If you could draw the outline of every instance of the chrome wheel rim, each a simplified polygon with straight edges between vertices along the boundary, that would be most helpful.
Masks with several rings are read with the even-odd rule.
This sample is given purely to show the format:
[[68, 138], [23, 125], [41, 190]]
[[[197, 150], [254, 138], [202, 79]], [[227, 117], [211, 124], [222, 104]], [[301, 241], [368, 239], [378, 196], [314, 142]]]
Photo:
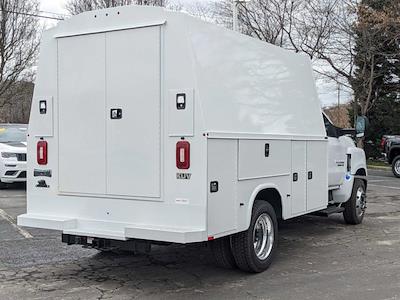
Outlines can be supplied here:
[[358, 217], [362, 217], [365, 211], [366, 207], [366, 197], [365, 192], [363, 187], [358, 187], [356, 195], [356, 212]]
[[271, 218], [268, 214], [264, 213], [258, 217], [256, 221], [253, 232], [253, 236], [254, 250], [257, 258], [261, 260], [265, 260], [271, 253], [274, 241], [274, 230], [273, 223]]
[[400, 159], [396, 161], [394, 167], [395, 172], [400, 175]]

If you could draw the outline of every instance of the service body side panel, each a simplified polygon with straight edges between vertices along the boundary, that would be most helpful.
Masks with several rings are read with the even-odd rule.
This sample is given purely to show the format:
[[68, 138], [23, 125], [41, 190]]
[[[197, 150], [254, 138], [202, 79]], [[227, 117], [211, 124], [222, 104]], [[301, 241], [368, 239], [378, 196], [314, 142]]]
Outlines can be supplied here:
[[[257, 193], [265, 189], [275, 189], [281, 197], [283, 209], [282, 213], [284, 220], [291, 217], [290, 189], [291, 160], [290, 149], [291, 141], [238, 139], [221, 139], [208, 139], [208, 182], [207, 186], [208, 192], [208, 235], [215, 237], [222, 236], [247, 229], [249, 225], [252, 207]], [[218, 181], [218, 192], [211, 192], [211, 184]], [[267, 144], [269, 148], [269, 152], [264, 151]], [[277, 166], [277, 162], [282, 163], [282, 167]]]
[[[249, 226], [253, 204], [258, 193], [266, 189], [275, 190], [280, 196], [282, 204], [282, 217], [286, 219], [291, 217], [290, 183], [292, 158], [291, 157], [291, 141], [287, 139], [252, 139], [240, 138], [238, 144], [238, 165], [237, 178], [238, 182], [237, 193], [238, 232], [244, 230]], [[268, 201], [270, 199], [259, 199]]]

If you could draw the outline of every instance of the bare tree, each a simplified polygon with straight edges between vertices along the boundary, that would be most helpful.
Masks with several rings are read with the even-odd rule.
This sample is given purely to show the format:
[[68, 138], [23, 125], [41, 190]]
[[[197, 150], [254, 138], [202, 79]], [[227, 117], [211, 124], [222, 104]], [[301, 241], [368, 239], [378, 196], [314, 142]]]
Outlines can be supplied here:
[[[241, 32], [267, 42], [280, 46], [284, 46], [286, 40], [284, 29], [290, 27], [290, 24], [293, 20], [293, 14], [298, 10], [299, 4], [306, 0], [262, 0], [242, 1], [238, 0], [236, 4], [238, 9], [239, 27]], [[197, 5], [191, 7], [198, 8], [189, 10], [189, 13], [197, 16], [200, 11], [200, 15], [209, 15], [201, 18], [211, 20], [228, 28], [232, 28], [233, 13], [232, 12], [232, 4], [233, 0], [224, 0], [222, 1], [198, 1]]]
[[391, 92], [395, 92], [400, 95], [399, 91], [400, 81], [399, 77], [400, 71], [400, 1], [393, 1], [384, 9], [374, 10], [370, 7], [365, 5], [358, 6], [358, 20], [354, 28], [357, 36], [357, 40], [356, 47], [357, 53], [355, 62], [357, 66], [352, 81], [352, 85], [356, 95], [356, 99], [360, 107], [361, 115], [366, 116], [374, 106], [379, 97]]
[[197, 0], [199, 1], [193, 1], [184, 5], [181, 4], [181, 9], [179, 10], [183, 10], [187, 12], [191, 15], [201, 19], [205, 21], [214, 22], [218, 21], [217, 14], [216, 3], [212, 1], [206, 0], [200, 1], [202, 0]]
[[35, 0], [0, 0], [0, 108], [10, 103], [13, 94], [19, 81], [32, 77], [32, 68], [36, 60], [38, 51], [40, 27], [37, 18], [32, 16], [38, 12], [38, 2]]
[[[237, 1], [239, 16], [239, 27], [241, 32], [259, 39], [296, 52], [306, 53], [313, 62], [315, 72], [319, 82], [323, 81], [338, 84], [351, 95], [352, 88], [351, 79], [354, 73], [354, 42], [355, 38], [354, 25], [357, 18], [357, 8], [358, 0], [253, 0], [248, 2], [244, 1]], [[231, 28], [232, 21], [232, 0], [226, 0], [217, 4], [218, 11], [216, 23], [221, 23]]]
[[[348, 66], [348, 51], [352, 48], [353, 39], [349, 40], [348, 34], [354, 21], [355, 9], [352, 12], [349, 8], [353, 0], [272, 0], [268, 1], [262, 0], [254, 0], [250, 2], [238, 2], [240, 23], [242, 32], [278, 46], [293, 50], [297, 52], [303, 52], [309, 55], [312, 60], [325, 60], [328, 64], [332, 63], [332, 67], [336, 68], [334, 77], [337, 78], [337, 73], [347, 76]], [[342, 55], [347, 58], [338, 60], [344, 62], [344, 66], [339, 66], [333, 63], [332, 56]]]
[[256, 37], [264, 41], [277, 45], [284, 48], [287, 44], [285, 33], [287, 32], [291, 32], [293, 25], [294, 15], [299, 9], [302, 3], [301, 1], [285, 0], [273, 0], [269, 1], [259, 0], [255, 0], [249, 3], [243, 2], [239, 2], [239, 16], [243, 32]]
[[[336, 82], [342, 86], [362, 96], [355, 99], [360, 107], [359, 114], [366, 116], [368, 112], [373, 106], [379, 94], [376, 88], [376, 81], [383, 76], [382, 70], [376, 67], [378, 60], [394, 54], [385, 52], [385, 50], [377, 46], [378, 40], [381, 45], [395, 44], [400, 36], [400, 0], [392, 1], [386, 10], [380, 11], [374, 10], [356, 0], [254, 0], [249, 3], [239, 2], [241, 24], [243, 32], [279, 46], [305, 53], [315, 62], [315, 71], [319, 74]], [[355, 62], [355, 48], [362, 53], [362, 61], [357, 68]], [[356, 77], [363, 79], [356, 81]], [[400, 59], [398, 53], [396, 59]]]
[[[355, 0], [319, 0], [320, 6], [316, 9], [312, 6], [311, 14], [300, 22], [297, 22], [292, 45], [295, 49], [305, 52], [312, 58], [325, 62], [328, 67], [316, 71], [338, 82], [342, 85], [352, 90], [354, 96], [354, 115], [367, 116], [369, 111], [373, 108], [380, 95], [380, 86], [386, 71], [381, 67], [387, 59], [394, 59], [400, 62], [400, 54], [398, 49], [400, 34], [400, 1], [391, 1], [384, 10], [375, 10], [359, 1]], [[306, 29], [309, 22], [317, 33], [312, 34]], [[389, 45], [397, 45], [397, 52]], [[311, 35], [311, 39], [303, 37]]]
[[294, 16], [290, 27], [284, 29], [290, 43], [292, 49], [308, 54], [310, 58], [315, 61], [319, 61], [322, 67], [318, 67], [314, 70], [320, 74], [329, 78], [348, 88], [351, 88], [351, 79], [354, 72], [354, 43], [355, 39], [354, 24], [356, 20], [357, 4], [357, 0], [312, 0], [303, 4], [301, 8], [301, 13]]
[[105, 8], [134, 4], [138, 5], [161, 6], [166, 6], [168, 0], [69, 0], [66, 5], [66, 9], [72, 14], [78, 14], [86, 11]]
[[34, 84], [30, 81], [18, 81], [13, 88], [11, 93], [8, 96], [10, 101], [2, 107], [0, 109], [0, 123], [29, 123], [29, 117], [31, 104], [31, 100], [33, 95]]

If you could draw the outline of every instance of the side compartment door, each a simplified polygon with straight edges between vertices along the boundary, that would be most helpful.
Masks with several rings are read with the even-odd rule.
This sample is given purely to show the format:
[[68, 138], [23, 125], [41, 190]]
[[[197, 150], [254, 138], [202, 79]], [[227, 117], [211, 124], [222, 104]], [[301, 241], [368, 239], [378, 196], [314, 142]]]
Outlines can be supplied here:
[[[207, 222], [208, 235], [213, 236], [236, 229], [236, 218], [237, 214], [236, 195], [237, 169], [237, 140], [210, 139], [208, 142], [208, 196], [207, 214], [208, 218]], [[211, 185], [215, 185], [213, 191]]]
[[307, 144], [307, 211], [314, 211], [318, 209], [322, 209], [327, 207], [328, 201], [328, 182], [327, 141], [308, 141]]
[[306, 169], [307, 155], [306, 146], [307, 146], [305, 141], [292, 141], [292, 175], [291, 182], [292, 180], [291, 188], [292, 192], [291, 197], [292, 210], [291, 212], [293, 216], [301, 214], [306, 212], [307, 207], [306, 202], [307, 196], [306, 183], [307, 185], [306, 176]]

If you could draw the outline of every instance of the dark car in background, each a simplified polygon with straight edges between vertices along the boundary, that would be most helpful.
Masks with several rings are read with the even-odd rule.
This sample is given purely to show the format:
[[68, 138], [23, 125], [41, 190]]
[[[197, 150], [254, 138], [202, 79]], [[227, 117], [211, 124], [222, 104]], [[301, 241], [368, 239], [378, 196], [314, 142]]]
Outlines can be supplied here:
[[381, 144], [382, 151], [386, 158], [388, 163], [391, 164], [393, 173], [396, 177], [400, 178], [400, 135], [386, 135], [382, 137]]

